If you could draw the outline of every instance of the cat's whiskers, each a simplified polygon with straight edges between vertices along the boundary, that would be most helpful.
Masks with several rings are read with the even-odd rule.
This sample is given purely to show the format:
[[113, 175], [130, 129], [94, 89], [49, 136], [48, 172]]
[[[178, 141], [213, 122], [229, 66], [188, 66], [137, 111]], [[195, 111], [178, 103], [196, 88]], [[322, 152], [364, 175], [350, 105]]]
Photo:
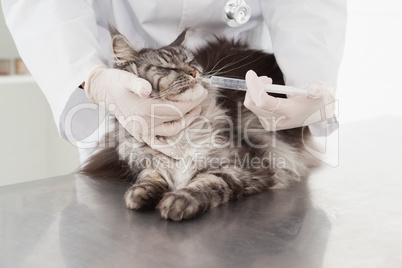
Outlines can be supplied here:
[[[207, 74], [213, 71], [214, 71], [215, 67], [221, 63], [224, 60], [230, 57], [232, 57], [236, 54], [231, 53], [233, 54], [229, 54], [220, 59], [212, 68], [210, 72], [207, 72]], [[254, 51], [248, 55], [244, 58], [241, 60], [246, 60], [248, 58], [252, 56], [258, 52], [260, 51]], [[225, 68], [234, 65], [236, 65], [240, 62], [232, 62], [222, 67], [223, 68]], [[208, 59], [208, 63], [207, 64], [204, 68], [204, 69], [208, 69], [210, 64], [210, 59]], [[230, 70], [226, 71], [229, 72]], [[257, 58], [256, 60], [258, 60]], [[252, 62], [254, 62], [253, 60]]]
[[[152, 98], [157, 99], [162, 99], [164, 98], [172, 95], [173, 96], [177, 95], [178, 90], [180, 93], [181, 88], [182, 88], [188, 85], [188, 82], [184, 81], [179, 81], [171, 84], [168, 89], [165, 90], [158, 93], [157, 93], [155, 97]], [[172, 90], [173, 88], [174, 90], [174, 91]]]
[[[232, 56], [230, 55], [229, 55], [220, 60], [217, 64], [215, 64], [214, 68], [212, 69], [208, 72], [204, 73], [204, 76], [211, 76], [218, 75], [222, 75], [228, 72], [231, 72], [251, 63], [255, 62], [260, 59], [257, 58], [249, 62], [245, 62], [244, 64], [240, 65], [239, 64], [240, 62], [245, 61], [250, 57], [254, 55], [257, 52], [254, 52], [249, 55], [248, 55], [241, 60], [237, 62], [231, 62], [227, 64], [216, 70], [214, 70], [214, 69], [221, 61], [227, 57]], [[236, 65], [236, 67], [231, 69], [226, 69], [234, 65]], [[238, 77], [236, 78], [244, 79], [244, 77]]]
[[[219, 63], [228, 58], [234, 55], [232, 54], [230, 54], [226, 56], [219, 60], [212, 68], [210, 72], [212, 72], [215, 68], [218, 64], [219, 66]], [[230, 66], [234, 64], [237, 64], [235, 63], [229, 63], [231, 64]]]

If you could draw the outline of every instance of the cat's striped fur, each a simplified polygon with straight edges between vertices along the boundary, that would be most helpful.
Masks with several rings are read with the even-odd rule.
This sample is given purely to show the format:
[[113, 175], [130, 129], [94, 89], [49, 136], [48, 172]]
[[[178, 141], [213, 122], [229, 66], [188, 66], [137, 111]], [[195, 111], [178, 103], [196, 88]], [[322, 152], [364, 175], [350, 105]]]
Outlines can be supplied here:
[[116, 146], [106, 148], [91, 157], [82, 169], [83, 173], [94, 178], [107, 179], [123, 179], [132, 181], [132, 185], [124, 195], [127, 208], [141, 210], [158, 208], [163, 218], [177, 221], [192, 218], [209, 209], [224, 204], [233, 199], [238, 199], [271, 188], [282, 188], [307, 176], [311, 168], [317, 165], [317, 160], [305, 151], [303, 144], [310, 142], [310, 135], [307, 129], [300, 128], [275, 132], [268, 132], [263, 129], [255, 115], [243, 106], [244, 92], [233, 92], [210, 87], [202, 81], [203, 75], [212, 73], [237, 78], [244, 78], [246, 70], [253, 69], [260, 75], [266, 75], [273, 78], [274, 83], [283, 84], [283, 77], [273, 55], [248, 49], [243, 45], [222, 39], [217, 39], [194, 53], [186, 49], [183, 44], [186, 32], [182, 33], [171, 45], [155, 50], [149, 49], [135, 50], [124, 37], [115, 30], [111, 30], [116, 61], [116, 68], [128, 71], [148, 80], [153, 88], [152, 97], [169, 100], [192, 100], [199, 97], [203, 88], [207, 88], [208, 96], [201, 104], [202, 110], [201, 115], [179, 134], [173, 137], [161, 137], [168, 141], [177, 141], [176, 146], [183, 152], [183, 157], [178, 160], [169, 157], [136, 140], [117, 123], [115, 131], [108, 134], [107, 140], [112, 140]]

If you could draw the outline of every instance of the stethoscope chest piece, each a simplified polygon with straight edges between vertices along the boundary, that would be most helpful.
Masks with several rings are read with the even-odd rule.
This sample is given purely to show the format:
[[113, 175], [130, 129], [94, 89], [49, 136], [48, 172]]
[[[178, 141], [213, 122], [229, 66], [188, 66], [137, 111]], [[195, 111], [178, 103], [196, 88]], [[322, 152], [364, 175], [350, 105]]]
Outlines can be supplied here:
[[244, 0], [228, 0], [225, 5], [224, 10], [224, 20], [229, 26], [234, 27], [238, 27], [248, 22], [251, 16], [251, 10], [250, 8]]

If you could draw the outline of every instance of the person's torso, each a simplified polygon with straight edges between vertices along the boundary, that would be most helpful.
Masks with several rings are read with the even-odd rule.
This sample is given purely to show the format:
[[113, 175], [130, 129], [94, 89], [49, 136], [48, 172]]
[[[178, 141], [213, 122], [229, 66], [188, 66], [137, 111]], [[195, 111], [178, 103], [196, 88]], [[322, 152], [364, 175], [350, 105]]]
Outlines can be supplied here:
[[239, 40], [248, 43], [257, 48], [265, 48], [262, 45], [258, 47], [254, 44], [261, 44], [260, 36], [263, 29], [263, 18], [260, 7], [260, 0], [245, 0], [251, 10], [251, 17], [249, 21], [240, 27], [231, 27], [223, 20], [226, 1], [206, 0], [201, 1], [195, 0], [158, 0], [98, 1], [95, 0], [91, 3], [96, 14], [99, 32], [99, 39], [105, 52], [110, 50], [110, 36], [108, 32], [108, 24], [112, 25], [128, 38], [133, 45], [138, 49], [146, 47], [157, 48], [171, 43], [184, 29], [189, 27], [193, 29], [193, 32], [187, 46], [194, 47], [198, 47], [215, 36], [224, 37], [237, 41]]

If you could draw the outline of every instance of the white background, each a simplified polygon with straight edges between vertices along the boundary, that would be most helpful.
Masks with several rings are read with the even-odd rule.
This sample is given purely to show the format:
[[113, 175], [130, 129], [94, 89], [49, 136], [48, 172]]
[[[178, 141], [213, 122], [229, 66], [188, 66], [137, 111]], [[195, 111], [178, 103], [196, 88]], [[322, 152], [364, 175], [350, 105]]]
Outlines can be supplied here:
[[402, 116], [402, 0], [348, 0], [348, 23], [344, 57], [340, 70], [337, 94], [339, 101], [340, 122], [344, 124], [377, 117], [388, 116]]

